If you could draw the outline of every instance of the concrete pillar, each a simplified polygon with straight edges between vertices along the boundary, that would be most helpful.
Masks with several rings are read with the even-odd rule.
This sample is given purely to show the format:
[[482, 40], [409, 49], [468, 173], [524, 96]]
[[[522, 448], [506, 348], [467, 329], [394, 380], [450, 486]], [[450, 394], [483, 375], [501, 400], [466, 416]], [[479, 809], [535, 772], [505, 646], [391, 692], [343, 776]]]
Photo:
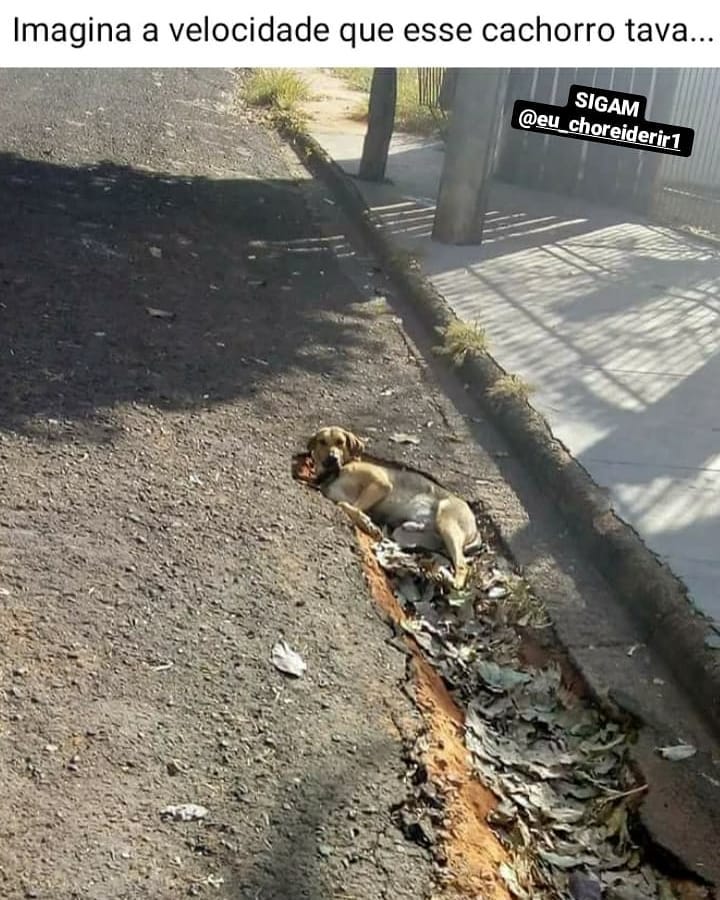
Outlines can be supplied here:
[[459, 69], [433, 228], [433, 239], [445, 244], [480, 244], [482, 240], [484, 220], [486, 210], [488, 181], [492, 173], [492, 165], [509, 71], [505, 69]]

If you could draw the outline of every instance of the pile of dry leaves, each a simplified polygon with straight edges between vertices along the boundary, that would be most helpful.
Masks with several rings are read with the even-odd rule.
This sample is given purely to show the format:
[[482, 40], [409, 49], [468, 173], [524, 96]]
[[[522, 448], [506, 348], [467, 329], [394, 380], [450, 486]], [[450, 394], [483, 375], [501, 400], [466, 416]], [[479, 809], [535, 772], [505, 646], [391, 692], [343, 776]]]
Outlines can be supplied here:
[[479, 778], [499, 799], [490, 823], [513, 863], [502, 865], [499, 873], [512, 895], [523, 900], [618, 898], [670, 900], [674, 895], [670, 886], [648, 863], [632, 835], [633, 810], [645, 791], [628, 762], [629, 736], [620, 725], [607, 719], [588, 700], [565, 687], [560, 668], [553, 664], [540, 669], [521, 664], [522, 631], [544, 627], [548, 624], [540, 605], [505, 558], [486, 543], [475, 557], [472, 587], [461, 595], [446, 591], [447, 560], [436, 555], [418, 554], [385, 539], [374, 547], [378, 562], [392, 580], [397, 597], [408, 616], [404, 625], [443, 677], [465, 715], [465, 743]]

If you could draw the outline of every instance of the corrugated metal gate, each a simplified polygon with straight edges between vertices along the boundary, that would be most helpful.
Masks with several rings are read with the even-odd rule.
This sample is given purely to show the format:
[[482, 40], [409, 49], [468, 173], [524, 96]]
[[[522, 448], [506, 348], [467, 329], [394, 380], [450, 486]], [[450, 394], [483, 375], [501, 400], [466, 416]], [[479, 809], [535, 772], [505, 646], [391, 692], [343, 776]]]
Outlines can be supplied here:
[[496, 175], [500, 180], [541, 190], [576, 196], [644, 213], [650, 212], [655, 202], [656, 182], [663, 157], [657, 153], [514, 130], [509, 127], [510, 114], [515, 99], [528, 99], [565, 106], [571, 84], [579, 84], [640, 94], [648, 98], [647, 117], [653, 121], [672, 122], [679, 70], [626, 69], [511, 69], [496, 162]]
[[[494, 177], [510, 183], [586, 199], [635, 211], [669, 224], [720, 234], [720, 69], [577, 69], [511, 69], [496, 156]], [[515, 99], [532, 99], [565, 106], [571, 84], [580, 84], [646, 95], [648, 120], [695, 128], [695, 142], [692, 157], [686, 158], [512, 130], [508, 124]], [[417, 71], [420, 104], [446, 113], [450, 108], [457, 69], [421, 68]]]

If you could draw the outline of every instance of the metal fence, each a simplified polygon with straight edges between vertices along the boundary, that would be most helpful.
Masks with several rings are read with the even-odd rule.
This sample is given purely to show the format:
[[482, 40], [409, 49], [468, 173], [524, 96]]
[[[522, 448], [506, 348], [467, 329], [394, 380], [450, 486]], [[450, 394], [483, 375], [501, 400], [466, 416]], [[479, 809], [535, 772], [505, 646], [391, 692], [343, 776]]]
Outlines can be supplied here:
[[695, 69], [680, 70], [668, 124], [695, 128], [695, 140], [692, 156], [685, 158], [663, 156], [659, 168], [651, 212], [651, 216], [667, 223], [720, 234], [720, 69]]
[[[496, 175], [502, 180], [542, 190], [582, 197], [642, 213], [658, 222], [720, 234], [720, 70], [712, 69], [512, 69], [496, 164]], [[647, 98], [647, 119], [695, 129], [695, 142], [692, 157], [684, 158], [626, 148], [622, 149], [528, 133], [519, 133], [509, 129], [509, 112], [515, 99], [534, 99], [564, 106], [571, 83], [641, 94]]]
[[583, 198], [591, 202], [604, 203], [647, 215], [653, 207], [661, 157], [656, 153], [515, 130], [509, 127], [510, 114], [515, 100], [534, 100], [565, 107], [571, 85], [577, 84], [643, 95], [648, 99], [647, 116], [655, 121], [670, 122], [679, 70], [627, 69], [511, 69], [496, 162], [496, 175], [501, 180], [535, 189]]
[[[495, 164], [495, 177], [516, 184], [611, 204], [643, 213], [658, 222], [720, 234], [720, 69], [512, 69]], [[685, 158], [566, 140], [509, 129], [510, 112], [514, 99], [533, 99], [564, 106], [570, 85], [579, 83], [646, 95], [648, 119], [695, 129], [693, 155]], [[445, 116], [451, 108], [457, 69], [437, 68], [417, 68], [419, 104]]]
[[449, 70], [445, 68], [418, 68], [417, 72], [418, 78], [418, 94], [419, 104], [437, 112], [445, 113], [449, 111], [454, 85], [454, 76], [457, 70]]

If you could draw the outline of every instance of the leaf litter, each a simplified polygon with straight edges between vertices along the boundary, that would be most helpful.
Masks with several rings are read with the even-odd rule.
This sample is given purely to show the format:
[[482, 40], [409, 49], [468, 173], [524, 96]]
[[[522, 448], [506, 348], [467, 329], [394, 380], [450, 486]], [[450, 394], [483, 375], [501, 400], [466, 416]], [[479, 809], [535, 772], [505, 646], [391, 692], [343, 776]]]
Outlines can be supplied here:
[[693, 757], [697, 751], [693, 745], [685, 744], [676, 744], [678, 745], [666, 746], [658, 749], [658, 753], [664, 758], [671, 761], [682, 761]]
[[394, 443], [420, 445], [420, 440], [417, 436], [405, 433], [395, 433], [390, 436], [390, 440]]
[[287, 644], [285, 640], [280, 640], [275, 645], [272, 651], [271, 660], [276, 669], [295, 678], [299, 678], [303, 676], [307, 669], [307, 665], [301, 656]]
[[[628, 755], [632, 736], [564, 685], [559, 665], [535, 667], [522, 663], [520, 630], [548, 628], [548, 615], [510, 563], [485, 538], [473, 558], [472, 588], [459, 593], [448, 588], [448, 561], [440, 554], [409, 550], [386, 538], [374, 545], [376, 559], [393, 583], [396, 596], [407, 617], [402, 625], [432, 661], [465, 714], [465, 746], [471, 755], [474, 771], [499, 801], [487, 820], [513, 862], [503, 862], [497, 872], [511, 895], [519, 900], [590, 900], [616, 891], [643, 900], [665, 900], [674, 896], [669, 883], [647, 863], [642, 849], [631, 837], [633, 817], [647, 786], [638, 783]], [[694, 748], [682, 745], [657, 750], [669, 759], [684, 759]]]

